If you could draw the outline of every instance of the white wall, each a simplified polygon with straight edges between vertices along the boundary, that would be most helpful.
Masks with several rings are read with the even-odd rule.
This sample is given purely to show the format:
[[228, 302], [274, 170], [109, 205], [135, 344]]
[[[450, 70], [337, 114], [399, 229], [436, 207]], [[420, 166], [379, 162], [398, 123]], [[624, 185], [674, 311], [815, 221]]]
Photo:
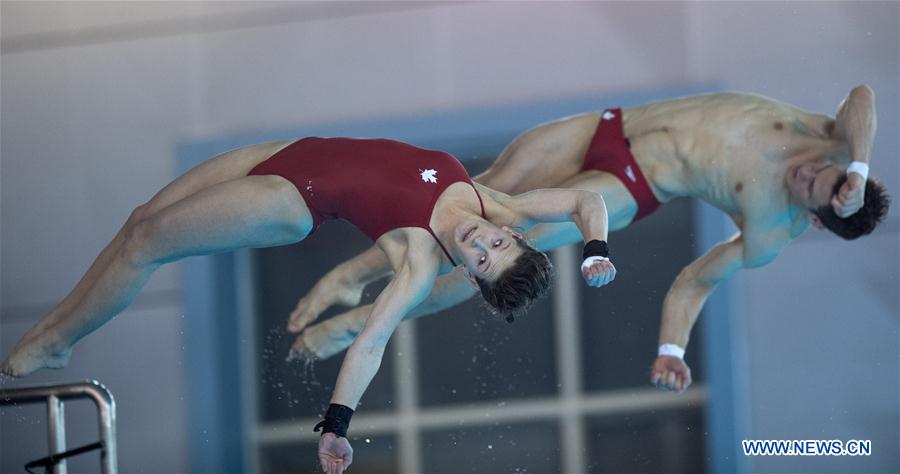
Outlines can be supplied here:
[[[412, 114], [698, 82], [717, 82], [730, 89], [763, 93], [815, 111], [830, 112], [852, 86], [863, 81], [873, 86], [878, 98], [880, 131], [871, 168], [898, 195], [898, 32], [896, 3], [509, 3], [453, 4], [395, 3], [336, 4], [302, 3], [3, 3], [0, 9], [0, 119], [2, 278], [0, 302], [3, 355], [20, 334], [67, 292], [133, 209], [174, 177], [175, 143], [238, 132], [295, 127], [303, 124]], [[844, 243], [825, 235], [804, 236], [772, 265], [739, 277], [749, 351], [753, 437], [896, 438], [897, 403], [898, 209], [895, 204], [889, 223], [864, 244]], [[93, 377], [104, 381], [116, 394], [120, 412], [120, 458], [123, 471], [183, 471], [188, 466], [183, 373], [180, 360], [182, 316], [177, 265], [164, 268], [152, 279], [134, 307], [77, 347], [70, 369], [40, 375], [25, 382]], [[754, 459], [756, 470], [852, 470], [856, 459]], [[897, 445], [878, 447], [868, 466], [897, 466]], [[3, 471], [10, 470], [7, 438], [16, 426], [3, 419]], [[165, 457], [143, 446], [167, 445]], [[137, 337], [151, 328], [158, 336]]]

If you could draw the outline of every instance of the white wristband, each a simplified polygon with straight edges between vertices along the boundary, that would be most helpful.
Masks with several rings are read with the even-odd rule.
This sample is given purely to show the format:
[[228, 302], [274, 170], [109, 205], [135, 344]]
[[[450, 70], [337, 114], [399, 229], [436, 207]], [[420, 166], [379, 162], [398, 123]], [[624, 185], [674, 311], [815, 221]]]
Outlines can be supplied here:
[[866, 163], [858, 161], [853, 161], [848, 167], [846, 172], [849, 176], [850, 173], [857, 173], [862, 177], [864, 181], [867, 180], [868, 175], [869, 171], [869, 165]]
[[594, 263], [598, 261], [609, 261], [608, 257], [598, 256], [592, 256], [585, 259], [581, 265], [581, 270], [583, 271]]
[[683, 360], [685, 350], [677, 345], [667, 343], [659, 346], [658, 353], [659, 356], [671, 356], [676, 357]]

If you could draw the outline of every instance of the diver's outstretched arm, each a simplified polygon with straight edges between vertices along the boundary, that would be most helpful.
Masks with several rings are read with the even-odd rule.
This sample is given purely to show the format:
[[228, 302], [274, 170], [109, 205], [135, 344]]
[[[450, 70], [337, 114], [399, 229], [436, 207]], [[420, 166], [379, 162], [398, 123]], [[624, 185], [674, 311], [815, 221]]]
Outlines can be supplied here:
[[683, 391], [691, 384], [690, 368], [681, 360], [690, 338], [690, 334], [707, 299], [718, 283], [725, 280], [743, 268], [753, 268], [765, 265], [772, 261], [788, 241], [779, 228], [765, 235], [753, 235], [748, 241], [748, 232], [738, 232], [730, 239], [716, 245], [681, 271], [670, 288], [663, 303], [659, 342], [660, 352], [651, 370], [651, 383], [665, 389]]
[[[399, 265], [395, 276], [375, 301], [370, 317], [361, 333], [351, 346], [343, 361], [325, 418], [315, 429], [322, 428], [322, 436], [319, 441], [319, 460], [324, 471], [333, 474], [342, 473], [352, 462], [352, 450], [346, 433], [352, 413], [357, 407], [361, 397], [380, 367], [384, 352], [391, 335], [406, 313], [427, 297], [435, 278], [441, 258], [431, 249], [426, 250], [422, 246], [410, 243], [406, 252], [406, 261]], [[432, 246], [436, 245], [432, 242], [428, 242]]]
[[651, 383], [665, 389], [681, 392], [692, 383], [690, 369], [683, 360], [683, 352], [687, 347], [691, 331], [705, 302], [717, 284], [742, 268], [743, 242], [740, 232], [727, 241], [722, 242], [713, 247], [705, 254], [690, 264], [681, 271], [667, 293], [663, 305], [659, 341], [661, 350], [651, 370]]

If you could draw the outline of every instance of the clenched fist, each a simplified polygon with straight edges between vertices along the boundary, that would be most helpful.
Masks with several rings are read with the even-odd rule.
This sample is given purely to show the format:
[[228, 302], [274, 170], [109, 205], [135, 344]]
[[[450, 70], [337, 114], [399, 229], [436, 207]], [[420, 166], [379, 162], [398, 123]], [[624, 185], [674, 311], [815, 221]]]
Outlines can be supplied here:
[[616, 277], [616, 270], [612, 262], [607, 259], [599, 259], [588, 265], [582, 265], [582, 274], [585, 281], [590, 287], [601, 287], [611, 282]]
[[665, 355], [658, 356], [651, 369], [651, 383], [656, 386], [662, 389], [682, 392], [688, 388], [692, 382], [690, 369], [684, 361], [677, 357]]
[[849, 173], [846, 181], [832, 199], [831, 203], [838, 217], [843, 218], [849, 217], [861, 209], [864, 203], [864, 198], [866, 182], [859, 173]]

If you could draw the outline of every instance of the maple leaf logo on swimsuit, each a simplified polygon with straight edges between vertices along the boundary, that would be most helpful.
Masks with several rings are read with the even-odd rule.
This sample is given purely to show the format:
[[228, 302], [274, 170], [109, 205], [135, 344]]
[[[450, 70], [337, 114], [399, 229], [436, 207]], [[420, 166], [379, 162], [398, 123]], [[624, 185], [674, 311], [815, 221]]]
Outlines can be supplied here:
[[436, 175], [437, 171], [433, 169], [429, 169], [422, 171], [420, 169], [421, 177], [424, 182], [437, 183]]

